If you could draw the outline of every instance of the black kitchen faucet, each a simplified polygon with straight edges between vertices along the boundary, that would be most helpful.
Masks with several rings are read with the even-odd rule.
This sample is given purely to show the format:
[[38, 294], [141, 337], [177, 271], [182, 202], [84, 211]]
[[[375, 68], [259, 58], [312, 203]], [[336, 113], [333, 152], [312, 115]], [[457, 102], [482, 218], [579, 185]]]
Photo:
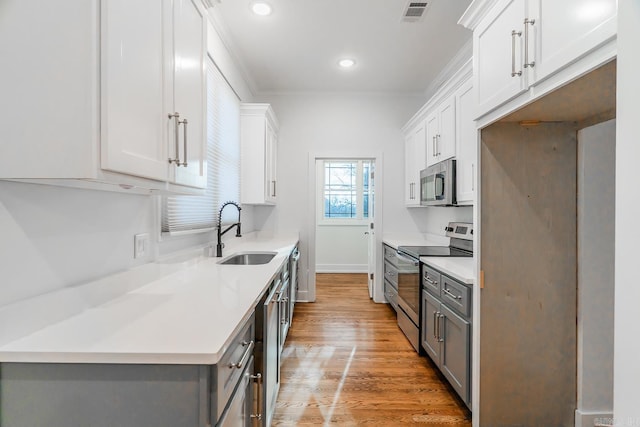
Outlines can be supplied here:
[[[224, 246], [221, 240], [222, 236], [234, 227], [237, 227], [236, 237], [241, 237], [241, 208], [239, 204], [233, 201], [226, 201], [221, 207], [219, 211], [218, 220], [217, 240], [216, 253], [216, 257], [222, 257], [222, 249]], [[238, 219], [237, 223], [232, 224], [223, 231], [222, 230], [222, 223], [221, 219], [223, 210], [227, 205], [232, 205], [236, 207], [238, 211]]]

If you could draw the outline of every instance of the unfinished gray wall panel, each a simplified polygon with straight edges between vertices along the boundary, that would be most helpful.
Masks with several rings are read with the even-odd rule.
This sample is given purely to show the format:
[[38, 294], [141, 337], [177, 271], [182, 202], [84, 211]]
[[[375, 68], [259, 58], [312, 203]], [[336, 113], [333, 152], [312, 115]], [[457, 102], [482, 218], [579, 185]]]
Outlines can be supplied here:
[[516, 123], [496, 123], [482, 131], [481, 158], [482, 163], [481, 214], [481, 267], [484, 271], [485, 287], [481, 292], [480, 405], [481, 426], [573, 426], [576, 394], [576, 129], [572, 123], [545, 123], [532, 127], [523, 127]]

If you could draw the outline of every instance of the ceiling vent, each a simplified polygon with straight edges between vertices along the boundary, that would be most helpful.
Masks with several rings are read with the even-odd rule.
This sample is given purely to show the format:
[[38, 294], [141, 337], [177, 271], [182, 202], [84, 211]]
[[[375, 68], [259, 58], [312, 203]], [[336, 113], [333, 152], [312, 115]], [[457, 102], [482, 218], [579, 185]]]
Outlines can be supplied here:
[[422, 20], [431, 2], [414, 2], [410, 1], [405, 9], [403, 14], [402, 21], [407, 22], [416, 22]]

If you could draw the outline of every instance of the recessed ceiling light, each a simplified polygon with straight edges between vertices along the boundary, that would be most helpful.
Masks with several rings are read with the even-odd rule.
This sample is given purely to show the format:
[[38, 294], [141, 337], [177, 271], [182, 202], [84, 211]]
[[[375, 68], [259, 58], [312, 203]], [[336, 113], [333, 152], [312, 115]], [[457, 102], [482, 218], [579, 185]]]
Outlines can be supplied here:
[[353, 68], [351, 67], [355, 66], [356, 61], [350, 58], [344, 58], [346, 59], [341, 59], [338, 63], [339, 66], [343, 68]]
[[261, 2], [254, 2], [251, 7], [251, 11], [252, 10], [254, 14], [261, 16], [267, 16], [271, 14], [272, 12], [272, 7], [268, 3], [259, 1]]

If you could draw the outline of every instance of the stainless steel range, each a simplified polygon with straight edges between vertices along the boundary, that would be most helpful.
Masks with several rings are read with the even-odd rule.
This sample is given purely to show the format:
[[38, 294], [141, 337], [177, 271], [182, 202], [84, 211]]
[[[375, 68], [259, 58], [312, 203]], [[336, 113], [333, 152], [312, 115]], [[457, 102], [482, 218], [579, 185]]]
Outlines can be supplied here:
[[392, 266], [395, 270], [398, 294], [398, 308], [397, 313], [398, 325], [416, 350], [419, 351], [419, 327], [420, 321], [419, 317], [420, 309], [420, 263], [419, 258], [423, 256], [444, 257], [473, 257], [473, 231], [472, 224], [451, 222], [445, 229], [447, 237], [450, 237], [450, 246], [398, 246], [395, 258], [392, 262]]

